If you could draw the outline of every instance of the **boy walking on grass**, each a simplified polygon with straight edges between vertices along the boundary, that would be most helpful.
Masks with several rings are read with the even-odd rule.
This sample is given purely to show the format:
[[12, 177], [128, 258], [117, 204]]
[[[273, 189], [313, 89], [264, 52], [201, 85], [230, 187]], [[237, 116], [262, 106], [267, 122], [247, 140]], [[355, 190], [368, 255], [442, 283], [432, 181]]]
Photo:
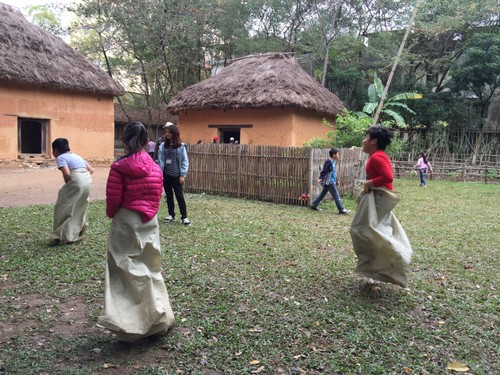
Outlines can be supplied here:
[[339, 214], [344, 215], [349, 213], [350, 211], [344, 208], [341, 202], [337, 187], [339, 184], [336, 173], [336, 161], [340, 159], [340, 153], [338, 149], [332, 148], [329, 152], [330, 158], [325, 162], [317, 182], [322, 184], [323, 188], [320, 194], [315, 201], [311, 204], [311, 209], [317, 211], [322, 211], [317, 206], [326, 195], [329, 191], [332, 196], [339, 211]]

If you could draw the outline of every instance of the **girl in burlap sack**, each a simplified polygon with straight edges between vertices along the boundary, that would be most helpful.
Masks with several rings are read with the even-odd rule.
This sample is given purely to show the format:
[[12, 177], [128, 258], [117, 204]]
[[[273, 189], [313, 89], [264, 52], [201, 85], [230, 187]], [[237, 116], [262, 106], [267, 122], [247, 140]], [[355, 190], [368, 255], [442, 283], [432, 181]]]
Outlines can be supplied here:
[[148, 336], [166, 334], [175, 321], [164, 280], [161, 274], [160, 240], [157, 214], [161, 200], [163, 184], [162, 171], [144, 149], [147, 143], [147, 130], [141, 122], [135, 122], [127, 125], [124, 131], [124, 144], [128, 153], [112, 164], [106, 187], [106, 215], [113, 219], [108, 237], [108, 247], [105, 280], [105, 298], [104, 309], [98, 321], [98, 325], [112, 331], [122, 341], [132, 342]]
[[92, 167], [80, 156], [71, 152], [68, 140], [64, 138], [57, 138], [52, 143], [52, 150], [53, 154], [56, 159], [57, 167], [62, 173], [65, 184], [59, 191], [57, 200], [54, 208], [53, 225], [53, 230], [49, 238], [49, 243], [53, 246], [77, 241], [85, 231], [88, 225], [86, 220], [89, 203], [89, 196], [92, 183], [91, 175], [94, 171]]

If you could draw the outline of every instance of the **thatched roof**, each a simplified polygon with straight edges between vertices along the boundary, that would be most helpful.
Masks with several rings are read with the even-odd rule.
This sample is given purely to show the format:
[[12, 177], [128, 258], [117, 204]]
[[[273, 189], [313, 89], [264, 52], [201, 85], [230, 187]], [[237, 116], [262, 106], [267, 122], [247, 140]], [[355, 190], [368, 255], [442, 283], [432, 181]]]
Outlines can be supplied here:
[[7, 5], [0, 4], [0, 81], [25, 85], [88, 93], [94, 93], [114, 95], [124, 95], [124, 89], [102, 70], [86, 60], [61, 39], [27, 21], [19, 11]]
[[177, 114], [182, 111], [188, 111], [212, 109], [238, 109], [247, 108], [256, 109], [289, 107], [313, 111], [323, 115], [335, 116], [344, 110], [344, 106], [337, 96], [319, 84], [300, 67], [293, 57], [283, 54], [274, 53], [270, 54], [250, 56], [236, 61], [224, 69], [217, 75], [204, 80], [185, 89], [171, 99], [167, 108], [171, 112]]
[[[125, 112], [119, 103], [115, 103], [115, 107], [114, 111], [115, 117], [115, 123], [127, 123], [133, 121], [141, 121], [144, 125], [161, 126], [165, 125], [166, 122], [178, 123], [178, 116], [169, 113], [166, 108], [150, 108], [150, 110], [146, 108], [133, 108], [125, 107]], [[149, 111], [151, 112], [151, 120], [149, 115]]]

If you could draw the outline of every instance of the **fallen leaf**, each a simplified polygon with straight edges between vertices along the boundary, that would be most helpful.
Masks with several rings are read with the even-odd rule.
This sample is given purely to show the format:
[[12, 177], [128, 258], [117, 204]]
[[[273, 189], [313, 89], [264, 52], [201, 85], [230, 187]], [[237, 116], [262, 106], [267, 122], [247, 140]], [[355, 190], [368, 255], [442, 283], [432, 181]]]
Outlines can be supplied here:
[[265, 368], [265, 366], [261, 366], [259, 367], [255, 370], [251, 371], [252, 374], [256, 374], [262, 372]]
[[118, 368], [118, 366], [114, 364], [112, 364], [104, 363], [103, 366], [104, 369], [113, 368]]
[[241, 351], [234, 354], [235, 356], [239, 356], [244, 352]]
[[410, 368], [405, 368], [405, 374], [408, 374], [409, 375], [413, 373], [413, 370]]
[[298, 355], [292, 357], [295, 359], [298, 359], [302, 357], [304, 357], [305, 359], [306, 356], [302, 354]]
[[249, 329], [248, 332], [260, 333], [264, 331], [263, 330], [259, 328], [251, 328], [253, 329]]
[[260, 361], [258, 360], [253, 360], [248, 363], [251, 365], [255, 365], [260, 364]]
[[451, 370], [459, 372], [465, 372], [469, 370], [469, 368], [465, 363], [457, 362], [450, 362], [452, 363], [448, 363], [446, 368], [450, 370]]

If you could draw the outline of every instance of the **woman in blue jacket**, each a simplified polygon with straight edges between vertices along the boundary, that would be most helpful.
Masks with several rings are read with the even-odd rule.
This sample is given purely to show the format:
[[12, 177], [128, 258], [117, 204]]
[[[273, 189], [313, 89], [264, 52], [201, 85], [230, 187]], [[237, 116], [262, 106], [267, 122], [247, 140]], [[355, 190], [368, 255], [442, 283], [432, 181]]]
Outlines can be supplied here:
[[183, 194], [183, 188], [188, 170], [189, 164], [186, 145], [182, 143], [177, 125], [167, 124], [164, 128], [164, 142], [161, 143], [158, 152], [158, 158], [163, 174], [163, 182], [169, 214], [162, 222], [168, 223], [175, 221], [175, 213], [174, 194], [179, 206], [182, 224], [186, 226], [192, 225], [190, 221], [187, 217], [187, 212], [186, 203]]

